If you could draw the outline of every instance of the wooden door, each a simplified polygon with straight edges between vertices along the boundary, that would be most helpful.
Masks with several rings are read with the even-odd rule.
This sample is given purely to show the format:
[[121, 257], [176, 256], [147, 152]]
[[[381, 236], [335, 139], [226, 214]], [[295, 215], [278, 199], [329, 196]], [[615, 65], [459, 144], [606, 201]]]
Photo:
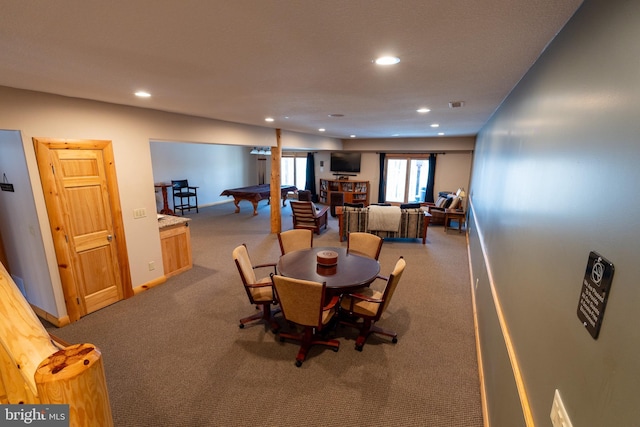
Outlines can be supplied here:
[[70, 321], [74, 321], [85, 315], [132, 295], [129, 270], [111, 145], [111, 141], [75, 141], [34, 138], [35, 149], [46, 202], [67, 309]]

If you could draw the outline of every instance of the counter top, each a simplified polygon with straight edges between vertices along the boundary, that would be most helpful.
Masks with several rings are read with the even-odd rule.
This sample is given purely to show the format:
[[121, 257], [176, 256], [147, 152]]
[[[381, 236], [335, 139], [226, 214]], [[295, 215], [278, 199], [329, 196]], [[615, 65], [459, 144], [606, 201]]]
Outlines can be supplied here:
[[158, 214], [158, 224], [160, 229], [166, 228], [168, 227], [186, 224], [189, 221], [191, 221], [191, 218], [180, 217], [176, 216], [168, 215], [164, 215]]

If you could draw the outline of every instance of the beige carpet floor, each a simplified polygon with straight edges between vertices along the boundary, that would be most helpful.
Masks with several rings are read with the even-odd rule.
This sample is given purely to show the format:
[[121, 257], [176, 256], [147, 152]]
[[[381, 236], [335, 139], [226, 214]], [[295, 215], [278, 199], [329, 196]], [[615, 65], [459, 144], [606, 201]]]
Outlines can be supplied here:
[[[232, 204], [210, 206], [190, 215], [194, 268], [150, 290], [89, 315], [64, 328], [50, 328], [52, 333], [71, 343], [91, 343], [98, 346], [103, 354], [113, 416], [116, 426], [430, 426], [472, 427], [483, 426], [475, 345], [465, 236], [450, 229], [446, 234], [441, 226], [430, 226], [426, 246], [418, 240], [384, 241], [380, 258], [381, 274], [388, 274], [401, 254], [407, 260], [407, 268], [380, 326], [398, 331], [398, 344], [372, 335], [361, 353], [354, 349], [355, 330], [340, 327], [335, 335], [341, 342], [339, 353], [315, 346], [300, 369], [293, 364], [299, 346], [290, 342], [282, 343], [263, 325], [238, 328], [238, 320], [252, 312], [230, 253], [235, 246], [245, 242], [254, 263], [275, 262], [280, 254], [276, 234], [270, 234], [270, 206], [262, 202], [255, 217], [249, 203], [241, 202], [242, 211], [236, 215]], [[331, 217], [328, 230], [313, 239], [316, 246], [347, 246], [338, 240], [338, 222]], [[282, 208], [282, 230], [292, 228], [289, 206]], [[134, 258], [146, 264], [143, 253]]]

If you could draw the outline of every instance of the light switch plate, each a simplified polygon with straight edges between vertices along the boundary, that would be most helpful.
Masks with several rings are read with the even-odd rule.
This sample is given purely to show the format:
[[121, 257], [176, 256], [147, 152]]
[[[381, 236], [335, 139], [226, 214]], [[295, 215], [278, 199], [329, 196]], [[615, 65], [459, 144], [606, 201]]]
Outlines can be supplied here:
[[550, 417], [552, 421], [553, 427], [572, 427], [572, 424], [569, 418], [561, 398], [559, 391], [556, 388], [554, 396]]
[[136, 210], [135, 208], [133, 213], [134, 219], [137, 219], [146, 217], [146, 209], [144, 208], [137, 208]]

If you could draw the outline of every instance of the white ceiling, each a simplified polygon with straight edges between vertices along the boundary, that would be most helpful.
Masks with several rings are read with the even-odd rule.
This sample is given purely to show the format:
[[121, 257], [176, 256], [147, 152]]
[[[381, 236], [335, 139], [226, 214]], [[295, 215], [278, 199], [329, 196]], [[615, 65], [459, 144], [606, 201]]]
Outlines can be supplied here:
[[[317, 135], [319, 127], [326, 128], [325, 136], [347, 138], [353, 133], [359, 138], [408, 137], [475, 135], [578, 7], [582, 0], [172, 0], [119, 0], [106, 2], [81, 0], [34, 1], [0, 0], [0, 85], [301, 132]], [[398, 56], [402, 61], [395, 66], [379, 67], [371, 61], [383, 53]], [[132, 93], [140, 88], [153, 93], [150, 99], [137, 99]], [[449, 101], [465, 101], [463, 108], [450, 109]], [[431, 113], [417, 114], [419, 107], [430, 107]], [[268, 115], [276, 119], [272, 124], [263, 121]], [[439, 122], [438, 130], [429, 126]], [[329, 114], [344, 114], [337, 119]]]

